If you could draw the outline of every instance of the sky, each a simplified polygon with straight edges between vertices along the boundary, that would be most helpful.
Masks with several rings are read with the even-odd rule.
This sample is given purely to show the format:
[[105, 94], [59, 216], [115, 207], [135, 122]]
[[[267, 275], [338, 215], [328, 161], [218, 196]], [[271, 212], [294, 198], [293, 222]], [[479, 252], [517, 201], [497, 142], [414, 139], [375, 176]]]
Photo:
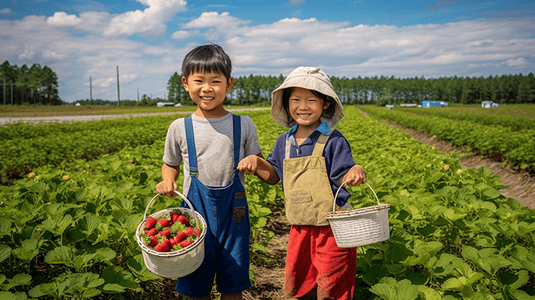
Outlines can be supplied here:
[[445, 77], [481, 77], [535, 73], [535, 1], [421, 0], [280, 0], [259, 1], [205, 0], [199, 1], [169, 0], [1, 0], [0, 5], [0, 64], [6, 60], [12, 65], [31, 65], [35, 63], [50, 67], [58, 76], [60, 98], [68, 102], [90, 98], [90, 77], [93, 99], [117, 100], [117, 68], [119, 69], [120, 99], [136, 100], [144, 95], [166, 99], [168, 81], [175, 72], [180, 73], [183, 57], [197, 45], [216, 43], [223, 47], [233, 62], [233, 77], [256, 75], [286, 75], [298, 66], [318, 66], [330, 76], [353, 78], [381, 76], [401, 78], [414, 77], [436, 78]]

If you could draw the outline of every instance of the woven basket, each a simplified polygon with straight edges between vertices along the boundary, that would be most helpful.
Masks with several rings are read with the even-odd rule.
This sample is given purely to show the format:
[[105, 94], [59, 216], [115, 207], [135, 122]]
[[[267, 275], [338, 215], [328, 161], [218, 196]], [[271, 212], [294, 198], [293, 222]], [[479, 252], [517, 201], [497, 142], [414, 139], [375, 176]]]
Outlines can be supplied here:
[[336, 211], [336, 199], [340, 190], [343, 185], [340, 186], [334, 198], [333, 212], [325, 213], [328, 220], [337, 244], [341, 248], [352, 248], [367, 245], [384, 241], [389, 239], [389, 227], [388, 212], [390, 208], [390, 204], [381, 204], [375, 192], [367, 182], [366, 184], [372, 191], [377, 201], [377, 205], [363, 208], [356, 209], [349, 211]]
[[146, 267], [153, 273], [161, 277], [172, 278], [183, 277], [195, 271], [200, 266], [204, 259], [205, 253], [205, 247], [204, 243], [207, 227], [207, 225], [202, 215], [194, 210], [192, 205], [186, 197], [177, 191], [174, 192], [183, 198], [191, 209], [182, 207], [176, 208], [172, 208], [159, 211], [150, 216], [157, 218], [163, 215], [169, 214], [173, 210], [177, 209], [187, 213], [195, 218], [196, 224], [202, 224], [203, 229], [197, 240], [189, 246], [181, 250], [170, 252], [157, 252], [147, 247], [139, 236], [144, 230], [148, 210], [153, 201], [159, 196], [159, 194], [153, 197], [146, 208], [143, 220], [139, 225], [136, 232], [136, 239], [138, 244], [141, 248]]

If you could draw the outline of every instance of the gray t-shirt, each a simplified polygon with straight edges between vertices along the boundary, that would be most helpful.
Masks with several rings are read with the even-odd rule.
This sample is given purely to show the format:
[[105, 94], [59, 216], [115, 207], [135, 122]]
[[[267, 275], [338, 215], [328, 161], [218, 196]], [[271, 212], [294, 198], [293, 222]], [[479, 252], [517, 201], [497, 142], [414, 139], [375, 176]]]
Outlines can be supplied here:
[[[220, 187], [228, 185], [232, 181], [234, 174], [233, 143], [233, 114], [229, 112], [224, 116], [219, 118], [205, 119], [192, 115], [192, 120], [197, 156], [197, 162], [199, 174], [198, 178], [204, 185], [214, 187]], [[178, 166], [183, 162], [184, 181], [183, 186], [183, 193], [187, 196], [191, 180], [189, 173], [189, 160], [185, 130], [184, 119], [181, 118], [174, 121], [170, 126], [167, 133], [163, 161], [170, 166]], [[247, 156], [260, 154], [262, 150], [258, 142], [255, 124], [250, 117], [240, 115], [241, 125], [240, 160]], [[243, 185], [244, 179], [244, 175], [240, 172], [240, 178]]]

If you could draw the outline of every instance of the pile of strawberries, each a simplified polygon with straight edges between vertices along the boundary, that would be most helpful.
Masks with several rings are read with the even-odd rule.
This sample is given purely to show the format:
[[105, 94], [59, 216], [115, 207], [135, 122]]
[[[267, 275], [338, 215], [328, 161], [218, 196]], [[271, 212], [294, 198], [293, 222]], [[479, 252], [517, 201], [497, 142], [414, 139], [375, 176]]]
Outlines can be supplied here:
[[140, 236], [145, 245], [149, 248], [158, 252], [168, 252], [177, 251], [187, 247], [192, 244], [199, 237], [202, 230], [202, 224], [196, 224], [194, 218], [178, 209], [175, 209], [168, 214], [155, 218], [151, 216], [146, 219], [144, 232], [140, 234]]

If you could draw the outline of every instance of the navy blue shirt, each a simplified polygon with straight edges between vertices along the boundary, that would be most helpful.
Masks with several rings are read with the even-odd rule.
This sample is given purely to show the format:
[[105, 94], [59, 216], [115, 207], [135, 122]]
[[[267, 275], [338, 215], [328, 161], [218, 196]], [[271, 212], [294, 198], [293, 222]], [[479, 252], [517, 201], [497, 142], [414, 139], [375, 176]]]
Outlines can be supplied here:
[[[351, 152], [350, 144], [338, 130], [334, 130], [326, 143], [323, 154], [325, 158], [326, 166], [334, 196], [341, 183], [342, 178], [355, 164]], [[294, 135], [297, 129], [298, 123], [287, 132], [280, 135], [272, 151], [268, 156], [267, 160], [274, 168], [282, 183], [284, 179], [283, 176], [283, 163], [285, 152], [286, 138], [291, 142], [290, 158], [302, 157], [311, 155], [318, 139], [321, 134], [329, 135], [330, 128], [326, 123], [322, 121], [319, 127], [312, 133], [298, 146]], [[352, 195], [343, 187], [338, 194], [337, 205], [342, 206], [347, 203], [347, 199]]]

